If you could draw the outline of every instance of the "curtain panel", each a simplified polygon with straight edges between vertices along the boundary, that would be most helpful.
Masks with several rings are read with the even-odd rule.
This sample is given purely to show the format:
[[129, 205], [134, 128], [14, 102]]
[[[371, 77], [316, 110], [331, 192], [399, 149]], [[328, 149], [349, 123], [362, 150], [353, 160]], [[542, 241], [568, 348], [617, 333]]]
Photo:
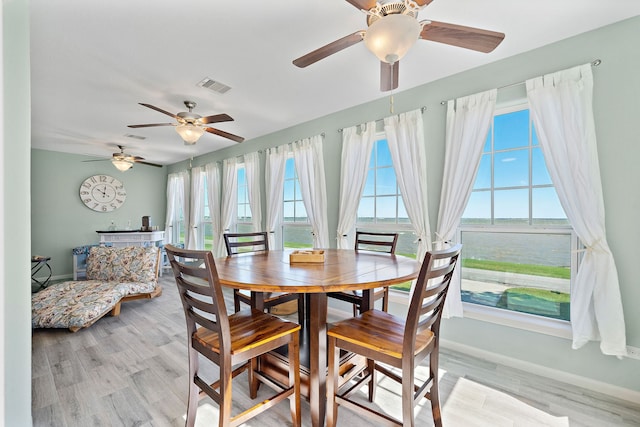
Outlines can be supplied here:
[[213, 234], [212, 250], [214, 257], [221, 257], [225, 255], [224, 251], [220, 251], [220, 243], [222, 236], [218, 233], [221, 228], [220, 213], [220, 194], [221, 190], [220, 179], [220, 168], [218, 163], [211, 163], [206, 165], [205, 166], [205, 171], [207, 186], [207, 193], [210, 217], [211, 221], [211, 227]]
[[293, 152], [294, 160], [300, 184], [303, 201], [313, 232], [314, 244], [314, 248], [328, 248], [329, 244], [327, 216], [326, 209], [327, 201], [322, 141], [322, 136], [319, 135], [298, 141], [293, 144]]
[[427, 251], [431, 250], [431, 233], [428, 214], [427, 195], [426, 158], [422, 114], [420, 110], [416, 110], [395, 116], [384, 118], [384, 127], [398, 183], [407, 212], [415, 233], [418, 237], [417, 259], [422, 261]]
[[260, 173], [260, 160], [258, 152], [252, 152], [244, 155], [244, 164], [248, 188], [248, 195], [252, 218], [252, 223], [253, 231], [257, 232], [262, 231], [262, 213], [260, 187], [262, 177]]
[[580, 348], [588, 342], [600, 340], [600, 347], [603, 354], [622, 356], [626, 354], [625, 326], [618, 277], [614, 259], [606, 239], [605, 213], [598, 158], [595, 125], [593, 114], [593, 79], [590, 63], [577, 67], [528, 80], [526, 84], [531, 113], [548, 170], [562, 206], [576, 233], [586, 248], [571, 290], [570, 316], [573, 335], [573, 348]]
[[357, 219], [357, 211], [366, 181], [372, 148], [375, 141], [376, 129], [375, 122], [371, 121], [362, 126], [362, 131], [359, 135], [357, 126], [343, 129], [343, 142], [341, 162], [341, 174], [339, 210], [337, 233], [337, 248], [342, 249], [349, 249], [354, 247], [354, 225]]
[[[490, 127], [495, 109], [497, 94], [497, 88], [492, 90], [448, 101], [447, 108], [444, 169], [443, 174], [443, 182], [438, 217], [438, 229], [436, 236], [435, 249], [444, 249], [450, 247], [453, 240], [462, 215], [470, 197], [481, 159], [483, 147]], [[461, 298], [461, 263], [458, 263], [451, 281], [443, 312], [444, 317], [463, 316], [463, 308]]]
[[180, 190], [182, 187], [180, 174], [176, 173], [172, 174], [169, 174], [167, 180], [167, 203], [165, 227], [165, 243], [176, 243], [173, 237], [174, 233], [173, 232], [174, 222], [179, 213], [177, 209], [181, 204], [182, 195]]
[[202, 249], [201, 246], [200, 236], [203, 234], [199, 232], [201, 225], [203, 212], [204, 190], [204, 169], [201, 167], [193, 167], [191, 170], [190, 215], [189, 226], [187, 234], [188, 236], [185, 247], [188, 249]]
[[[223, 160], [221, 203], [220, 218], [220, 229], [217, 231], [220, 237], [234, 225], [237, 218], [237, 160], [235, 157]], [[218, 243], [217, 252], [226, 254], [226, 250], [223, 238], [219, 238]]]
[[285, 167], [289, 150], [287, 145], [270, 148], [266, 150], [265, 169], [265, 182], [267, 199], [266, 202], [266, 230], [268, 234], [270, 248], [276, 248], [275, 236], [276, 228], [280, 220], [280, 216], [283, 203], [283, 194]]

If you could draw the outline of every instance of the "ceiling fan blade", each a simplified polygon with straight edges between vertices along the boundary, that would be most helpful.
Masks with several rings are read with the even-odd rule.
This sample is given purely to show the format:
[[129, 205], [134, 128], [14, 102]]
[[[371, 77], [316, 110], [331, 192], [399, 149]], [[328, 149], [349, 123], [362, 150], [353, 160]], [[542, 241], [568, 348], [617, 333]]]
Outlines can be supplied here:
[[109, 161], [112, 159], [104, 158], [106, 159], [101, 159], [85, 160], [81, 162], [94, 162], [105, 161]]
[[357, 8], [361, 10], [369, 10], [374, 7], [376, 6], [376, 0], [345, 0], [349, 3]]
[[222, 131], [218, 129], [209, 127], [205, 127], [204, 130], [210, 133], [215, 134], [234, 141], [239, 143], [244, 141], [244, 138], [239, 136], [234, 135], [230, 133]]
[[359, 42], [364, 39], [364, 31], [358, 31], [353, 33], [317, 49], [293, 61], [293, 64], [301, 68], [306, 67], [326, 57], [338, 52]]
[[162, 165], [152, 163], [143, 161], [135, 160], [133, 161], [138, 164], [142, 164], [150, 166], [158, 167], [162, 167]]
[[398, 86], [399, 65], [399, 61], [394, 62], [396, 63], [391, 64], [381, 61], [380, 76], [380, 90], [384, 92], [385, 91], [389, 91], [397, 88]]
[[176, 119], [177, 121], [178, 117], [178, 116], [172, 113], [168, 112], [164, 110], [149, 104], [143, 103], [138, 103], [141, 105], [159, 112], [167, 115]]
[[216, 114], [218, 115], [213, 115], [200, 118], [199, 122], [203, 124], [216, 123], [220, 122], [233, 121], [234, 119], [228, 115], [226, 114]]
[[128, 127], [133, 128], [155, 127], [160, 126], [175, 126], [175, 123], [160, 123], [156, 124], [146, 124], [132, 125], [128, 125]]
[[506, 34], [497, 32], [447, 23], [434, 21], [426, 22], [419, 37], [425, 40], [433, 41], [473, 50], [485, 53], [491, 52], [501, 43]]

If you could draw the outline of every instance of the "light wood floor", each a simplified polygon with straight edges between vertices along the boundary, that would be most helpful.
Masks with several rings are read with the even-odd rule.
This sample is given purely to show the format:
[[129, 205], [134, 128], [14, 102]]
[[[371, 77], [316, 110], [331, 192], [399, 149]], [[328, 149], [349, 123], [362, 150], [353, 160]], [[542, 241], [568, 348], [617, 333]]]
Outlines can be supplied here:
[[[171, 274], [165, 274], [161, 280], [164, 290], [163, 295], [153, 300], [133, 301], [123, 304], [120, 317], [105, 317], [89, 328], [75, 333], [64, 330], [34, 330], [32, 342], [32, 406], [33, 426], [184, 426], [188, 381], [185, 325], [181, 306]], [[492, 426], [640, 426], [640, 406], [520, 371], [443, 349], [441, 353], [441, 396], [444, 425], [448, 427]], [[399, 415], [399, 389], [393, 382], [381, 380], [376, 404], [395, 416]], [[291, 426], [286, 402], [245, 424], [249, 426]], [[197, 418], [197, 426], [217, 425], [217, 406], [209, 398], [201, 400]], [[234, 404], [239, 409], [249, 406], [246, 375], [234, 381]], [[353, 427], [374, 425], [346, 409], [339, 409], [338, 425]], [[418, 415], [418, 426], [432, 425], [429, 402], [424, 401]], [[309, 405], [303, 401], [303, 426], [310, 426]]]

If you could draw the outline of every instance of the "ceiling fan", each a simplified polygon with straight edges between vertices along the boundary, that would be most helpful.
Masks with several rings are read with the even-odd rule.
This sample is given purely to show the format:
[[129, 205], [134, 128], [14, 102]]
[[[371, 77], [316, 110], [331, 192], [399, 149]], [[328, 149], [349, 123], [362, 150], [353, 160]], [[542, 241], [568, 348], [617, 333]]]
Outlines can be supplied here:
[[120, 152], [112, 154], [112, 158], [108, 159], [86, 160], [83, 162], [105, 161], [110, 160], [115, 167], [119, 170], [123, 172], [129, 169], [136, 163], [157, 167], [162, 167], [162, 165], [146, 162], [144, 158], [139, 156], [133, 156], [124, 152], [124, 148], [122, 145], [118, 145]]
[[176, 131], [182, 138], [187, 145], [195, 144], [205, 131], [238, 142], [243, 142], [244, 138], [218, 129], [206, 126], [208, 124], [229, 121], [234, 121], [228, 114], [220, 114], [203, 117], [192, 112], [196, 105], [195, 102], [186, 100], [184, 103], [189, 112], [181, 112], [174, 114], [149, 104], [143, 103], [138, 104], [167, 115], [176, 119], [177, 123], [167, 123], [128, 125], [131, 128], [137, 128], [163, 126], [175, 126]]
[[294, 65], [303, 68], [364, 40], [365, 46], [381, 60], [381, 91], [389, 91], [398, 87], [399, 61], [418, 39], [433, 41], [486, 53], [493, 51], [506, 36], [502, 33], [430, 20], [418, 21], [418, 12], [434, 0], [392, 0], [388, 1], [362, 0], [346, 0], [347, 2], [361, 10], [367, 15], [368, 30], [361, 30], [332, 42], [293, 61]]

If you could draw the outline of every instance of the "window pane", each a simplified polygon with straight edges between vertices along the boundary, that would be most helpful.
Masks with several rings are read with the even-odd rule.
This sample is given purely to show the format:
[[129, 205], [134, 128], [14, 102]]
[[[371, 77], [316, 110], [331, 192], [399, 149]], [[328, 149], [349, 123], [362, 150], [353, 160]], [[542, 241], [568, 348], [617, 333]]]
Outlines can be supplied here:
[[289, 179], [293, 179], [295, 176], [295, 168], [294, 159], [292, 158], [288, 158], [285, 164], [285, 180]]
[[403, 201], [402, 197], [398, 197], [397, 201], [398, 203], [398, 223], [406, 224], [410, 224], [410, 220]]
[[396, 200], [397, 200], [396, 196], [386, 196], [384, 197], [378, 197], [376, 201], [376, 218], [378, 223], [396, 223]]
[[295, 184], [293, 180], [288, 180], [284, 182], [284, 195], [283, 200], [286, 201], [290, 201], [294, 200], [294, 196], [295, 196], [294, 192], [294, 188]]
[[491, 153], [482, 155], [479, 166], [473, 189], [487, 189], [491, 188]]
[[472, 192], [461, 220], [461, 224], [491, 224], [491, 191], [481, 191], [479, 192]]
[[534, 188], [532, 191], [532, 220], [534, 225], [568, 225], [569, 223], [565, 213], [561, 205], [554, 187], [546, 187], [544, 188]]
[[494, 117], [494, 151], [520, 147], [524, 147], [529, 145], [529, 110], [523, 110], [506, 114], [498, 115]]
[[283, 226], [283, 245], [285, 249], [306, 248], [313, 248], [313, 237], [311, 233], [311, 227], [291, 226]]
[[237, 173], [237, 184], [239, 187], [242, 186], [246, 186], [247, 184], [246, 179], [246, 175], [244, 167], [240, 167], [242, 168], [238, 168]]
[[359, 223], [370, 223], [374, 222], [374, 217], [375, 213], [374, 208], [374, 203], [375, 199], [371, 197], [362, 197], [358, 206], [357, 221]]
[[504, 187], [529, 186], [529, 171], [528, 150], [517, 150], [499, 153], [494, 154], [494, 188]]
[[569, 320], [570, 264], [571, 234], [503, 233], [462, 231], [461, 238], [463, 244], [462, 255], [462, 286], [461, 291], [463, 301], [565, 320]]
[[367, 176], [364, 189], [363, 192], [363, 196], [374, 196], [375, 194], [375, 169], [371, 169], [367, 172]]
[[295, 218], [295, 211], [294, 202], [284, 202], [283, 205], [283, 221], [286, 222], [293, 222]]
[[540, 148], [538, 147], [532, 149], [532, 185], [543, 185], [552, 184], [550, 176], [547, 169], [543, 154]]
[[397, 193], [396, 175], [394, 168], [383, 168], [377, 169], [376, 192], [377, 196], [384, 195], [398, 194]]
[[204, 250], [212, 250], [213, 248], [213, 228], [211, 223], [209, 222], [204, 222], [200, 225], [204, 228], [203, 232], [204, 238]]
[[386, 166], [392, 166], [392, 161], [387, 141], [385, 140], [378, 140], [376, 143], [377, 158], [377, 162], [376, 167]]
[[529, 224], [529, 189], [517, 189], [515, 190], [498, 190], [494, 191], [494, 224], [499, 225], [504, 225]]
[[492, 151], [492, 143], [491, 145], [492, 138], [493, 126], [491, 126], [488, 132], [484, 147], [483, 148], [483, 153], [488, 153]]
[[294, 194], [295, 200], [302, 200], [302, 196], [301, 191], [300, 184], [297, 178], [296, 179], [294, 182], [294, 189], [295, 187]]
[[298, 221], [304, 222], [308, 221], [308, 219], [306, 211], [304, 205], [302, 201], [296, 201], [295, 204], [295, 221], [300, 222]]

